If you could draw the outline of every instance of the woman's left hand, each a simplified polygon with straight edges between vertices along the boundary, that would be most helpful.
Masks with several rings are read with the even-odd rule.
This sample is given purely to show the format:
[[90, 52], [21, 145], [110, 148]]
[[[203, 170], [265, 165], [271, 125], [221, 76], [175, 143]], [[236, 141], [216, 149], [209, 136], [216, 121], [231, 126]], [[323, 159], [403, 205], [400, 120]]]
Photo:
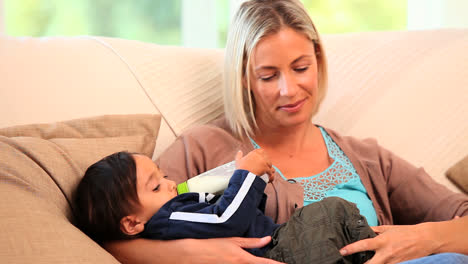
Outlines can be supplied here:
[[375, 255], [366, 264], [385, 263], [397, 263], [408, 260], [426, 256], [436, 252], [440, 246], [440, 240], [438, 240], [433, 228], [432, 223], [424, 223], [416, 225], [388, 225], [373, 227], [371, 228], [379, 235], [373, 238], [361, 240], [348, 245], [341, 249], [340, 253], [345, 256], [364, 251], [375, 251]]

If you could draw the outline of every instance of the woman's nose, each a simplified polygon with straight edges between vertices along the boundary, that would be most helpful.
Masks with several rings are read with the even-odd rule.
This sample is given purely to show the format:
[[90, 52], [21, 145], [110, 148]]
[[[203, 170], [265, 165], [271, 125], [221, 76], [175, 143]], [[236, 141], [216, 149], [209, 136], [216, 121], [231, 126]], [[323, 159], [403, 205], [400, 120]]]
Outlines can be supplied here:
[[289, 74], [282, 74], [280, 78], [279, 79], [279, 84], [278, 82], [280, 94], [282, 96], [294, 96], [297, 91], [297, 85], [295, 80], [294, 77]]

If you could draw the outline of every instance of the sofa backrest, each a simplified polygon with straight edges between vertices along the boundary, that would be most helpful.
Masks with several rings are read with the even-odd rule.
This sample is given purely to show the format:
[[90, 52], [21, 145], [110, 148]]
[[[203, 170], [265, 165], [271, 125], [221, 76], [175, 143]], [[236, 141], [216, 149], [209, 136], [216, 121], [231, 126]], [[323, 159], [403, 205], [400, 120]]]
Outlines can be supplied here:
[[37, 123], [51, 122], [107, 114], [164, 113], [158, 143], [155, 150], [155, 155], [161, 153], [185, 128], [194, 124], [207, 122], [222, 113], [221, 88], [221, 71], [223, 59], [223, 50], [192, 49], [159, 45], [128, 40], [88, 36], [70, 37], [47, 37], [41, 38], [0, 36], [0, 112], [3, 116], [0, 120], [0, 127]]
[[[163, 118], [161, 130], [154, 155], [159, 155], [186, 127], [209, 121], [222, 113], [221, 91], [223, 55], [222, 50], [193, 49], [158, 45], [122, 39], [82, 36], [84, 37], [34, 38], [0, 37], [0, 111], [2, 115], [0, 127], [28, 123], [46, 122], [104, 114], [141, 113], [161, 113]], [[468, 29], [446, 29], [426, 31], [378, 32], [331, 35], [323, 35], [329, 65], [329, 87], [327, 96], [314, 122], [334, 129], [344, 134], [360, 137], [375, 137], [384, 146], [419, 166], [424, 166], [429, 173], [440, 182], [456, 190], [443, 175], [446, 170], [468, 153], [468, 59]]]
[[329, 88], [327, 96], [315, 121], [335, 129], [345, 134], [362, 138], [367, 137], [376, 137], [379, 143], [414, 164], [425, 168], [436, 180], [454, 190], [458, 190], [444, 175], [445, 171], [468, 154], [468, 77], [468, 29], [445, 29], [439, 30], [392, 32], [378, 32], [325, 36], [326, 49], [329, 60]]
[[75, 37], [32, 38], [28, 37], [0, 37], [0, 108], [2, 115], [0, 122], [0, 127], [41, 122], [48, 122], [104, 114], [119, 114], [147, 112], [154, 112], [154, 108], [149, 102], [134, 76], [130, 75], [128, 68], [113, 52], [90, 37]]

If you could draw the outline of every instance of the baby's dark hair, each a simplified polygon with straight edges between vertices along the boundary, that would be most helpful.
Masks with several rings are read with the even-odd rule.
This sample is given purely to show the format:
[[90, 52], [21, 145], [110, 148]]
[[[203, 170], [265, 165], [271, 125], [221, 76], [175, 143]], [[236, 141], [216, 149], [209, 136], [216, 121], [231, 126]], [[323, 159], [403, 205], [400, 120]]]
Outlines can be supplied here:
[[140, 204], [138, 197], [136, 185], [136, 163], [130, 152], [121, 151], [110, 155], [100, 160], [89, 167], [86, 171], [75, 193], [76, 224], [81, 230], [95, 241], [100, 244], [107, 241], [125, 239], [131, 238], [120, 230], [120, 220], [125, 216], [132, 214]]

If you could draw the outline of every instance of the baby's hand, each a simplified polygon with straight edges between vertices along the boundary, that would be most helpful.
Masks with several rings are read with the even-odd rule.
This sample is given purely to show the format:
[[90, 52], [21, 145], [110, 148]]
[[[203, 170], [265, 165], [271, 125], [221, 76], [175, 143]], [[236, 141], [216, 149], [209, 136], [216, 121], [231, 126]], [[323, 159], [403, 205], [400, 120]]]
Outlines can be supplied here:
[[238, 151], [235, 158], [236, 162], [236, 169], [242, 169], [247, 170], [256, 175], [260, 176], [266, 173], [269, 177], [269, 182], [273, 182], [275, 170], [272, 166], [271, 161], [263, 149], [255, 149], [243, 157], [242, 151]]

